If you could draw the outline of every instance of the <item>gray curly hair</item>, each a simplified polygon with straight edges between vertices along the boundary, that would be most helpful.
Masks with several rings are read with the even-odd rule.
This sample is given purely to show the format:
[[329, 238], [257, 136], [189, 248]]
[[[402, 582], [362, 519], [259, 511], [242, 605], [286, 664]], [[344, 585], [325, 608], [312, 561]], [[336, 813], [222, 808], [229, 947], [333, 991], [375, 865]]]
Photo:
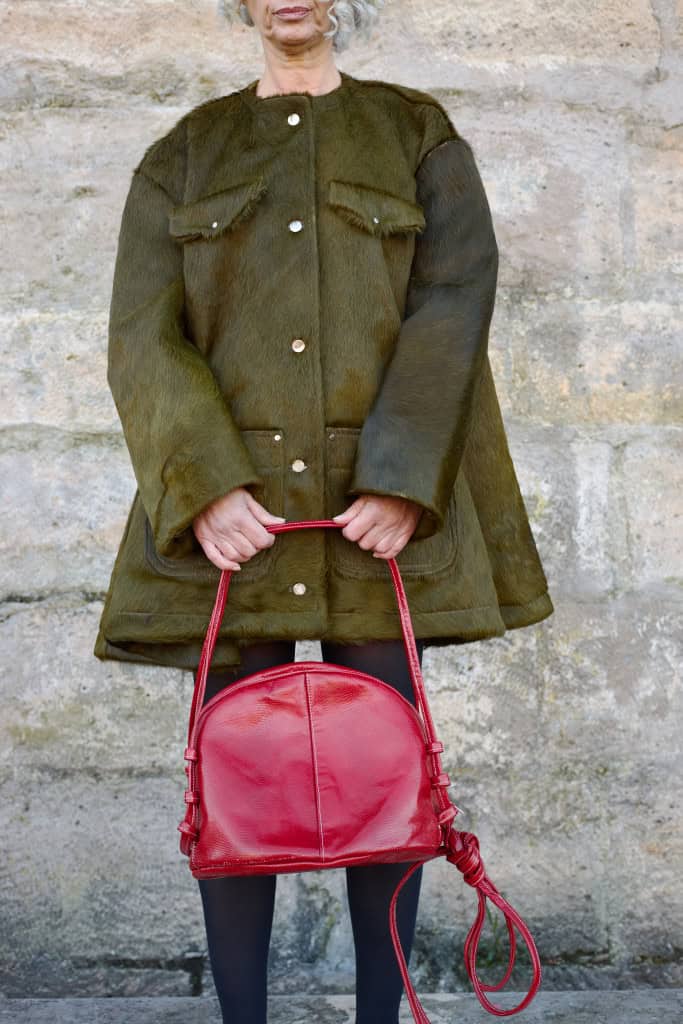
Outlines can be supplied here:
[[[386, 0], [323, 0], [330, 3], [328, 14], [334, 27], [324, 35], [333, 38], [333, 50], [339, 52], [347, 48], [355, 31], [358, 31], [368, 37], [380, 11]], [[238, 18], [248, 25], [253, 27], [254, 23], [243, 0], [218, 0], [218, 11], [230, 24]]]

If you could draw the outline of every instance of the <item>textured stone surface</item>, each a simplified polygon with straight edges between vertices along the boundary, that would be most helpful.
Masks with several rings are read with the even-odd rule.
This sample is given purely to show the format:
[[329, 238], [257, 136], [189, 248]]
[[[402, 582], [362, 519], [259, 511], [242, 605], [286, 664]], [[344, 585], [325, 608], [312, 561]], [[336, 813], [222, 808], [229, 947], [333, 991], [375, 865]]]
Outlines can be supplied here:
[[[674, 0], [546, 7], [528, 3], [457, 6], [449, 0], [391, 0], [380, 17], [381, 32], [336, 58], [340, 67], [359, 77], [395, 80], [435, 93], [474, 148], [490, 200], [502, 259], [489, 351], [512, 450], [557, 612], [542, 624], [482, 643], [427, 652], [426, 683], [462, 828], [476, 831], [490, 876], [533, 927], [548, 989], [654, 987], [640, 993], [543, 993], [525, 1014], [529, 1021], [674, 1021], [680, 1013], [679, 995], [654, 989], [683, 984], [677, 922], [681, 920], [680, 731], [681, 709], [681, 271], [681, 25]], [[258, 36], [246, 26], [223, 27], [211, 1], [0, 0], [0, 155], [5, 258], [0, 264], [0, 556], [0, 772], [3, 855], [0, 859], [0, 989], [13, 996], [78, 995], [78, 1002], [0, 1001], [0, 1022], [219, 1019], [211, 999], [87, 1000], [86, 996], [195, 996], [212, 992], [197, 888], [178, 849], [176, 826], [184, 811], [182, 756], [191, 686], [190, 673], [97, 661], [92, 655], [97, 620], [135, 483], [106, 378], [106, 324], [118, 226], [132, 170], [148, 146], [192, 106], [255, 79], [263, 66]], [[353, 948], [343, 870], [279, 875], [270, 964], [274, 1020], [352, 1021]], [[441, 859], [426, 867], [410, 973], [421, 992], [469, 991], [461, 953], [476, 901], [457, 871]], [[469, 994], [425, 998], [432, 1020], [489, 1019]], [[505, 934], [493, 919], [483, 931], [483, 963], [504, 957]], [[523, 957], [512, 984], [522, 990], [529, 968]], [[303, 643], [296, 657], [320, 657], [318, 644]]]

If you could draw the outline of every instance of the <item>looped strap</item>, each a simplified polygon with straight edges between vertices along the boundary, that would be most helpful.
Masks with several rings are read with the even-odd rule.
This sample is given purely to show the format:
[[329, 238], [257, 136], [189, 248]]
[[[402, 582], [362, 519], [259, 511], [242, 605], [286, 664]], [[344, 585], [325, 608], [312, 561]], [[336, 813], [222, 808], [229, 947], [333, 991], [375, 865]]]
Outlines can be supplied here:
[[[473, 833], [457, 831], [452, 826], [445, 838], [445, 843], [440, 852], [463, 872], [464, 880], [477, 890], [479, 905], [476, 919], [469, 932], [465, 944], [465, 964], [475, 992], [482, 1006], [495, 1016], [510, 1016], [519, 1012], [529, 1004], [537, 992], [541, 981], [541, 966], [536, 946], [527, 926], [518, 914], [501, 895], [486, 874], [479, 850], [479, 841]], [[485, 918], [485, 909], [487, 896], [505, 915], [510, 941], [509, 963], [503, 979], [497, 985], [488, 985], [481, 982], [475, 969], [478, 945]], [[516, 943], [514, 927], [518, 929], [527, 946], [533, 966], [533, 978], [527, 994], [518, 1005], [505, 1009], [492, 1003], [484, 992], [501, 990], [509, 981], [515, 961]], [[416, 1024], [431, 1024], [412, 984], [396, 923], [396, 904], [400, 891], [411, 876], [425, 861], [418, 861], [411, 864], [397, 884], [390, 904], [389, 921], [391, 935], [407, 998]]]
[[[486, 1010], [497, 1016], [508, 1016], [519, 1012], [529, 1004], [538, 990], [541, 980], [541, 963], [533, 938], [523, 919], [505, 899], [487, 876], [480, 854], [478, 838], [472, 833], [451, 829], [446, 838], [446, 859], [461, 870], [465, 881], [477, 890], [478, 900], [477, 916], [466, 938], [464, 952], [467, 971], [479, 1000]], [[509, 962], [505, 974], [499, 983], [492, 985], [482, 983], [477, 975], [476, 962], [479, 941], [484, 924], [487, 897], [501, 910], [505, 917], [509, 938]], [[515, 962], [516, 950], [515, 926], [520, 933], [528, 949], [533, 969], [533, 978], [527, 994], [517, 1006], [504, 1009], [491, 1002], [484, 993], [488, 991], [500, 991], [510, 979]]]

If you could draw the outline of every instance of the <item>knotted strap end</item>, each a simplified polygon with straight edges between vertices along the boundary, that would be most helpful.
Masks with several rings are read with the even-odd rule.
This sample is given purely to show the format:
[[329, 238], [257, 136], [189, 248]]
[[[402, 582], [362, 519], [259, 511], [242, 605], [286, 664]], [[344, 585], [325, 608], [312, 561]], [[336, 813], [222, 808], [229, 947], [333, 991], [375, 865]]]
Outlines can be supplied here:
[[[460, 869], [466, 882], [477, 890], [479, 906], [476, 919], [466, 938], [465, 947], [465, 964], [477, 996], [486, 1010], [497, 1016], [508, 1016], [519, 1012], [529, 1004], [538, 990], [541, 980], [541, 965], [537, 949], [528, 927], [520, 916], [504, 898], [487, 876], [479, 851], [479, 841], [473, 833], [459, 831], [452, 828], [447, 838], [446, 859]], [[510, 943], [510, 950], [508, 967], [502, 980], [496, 985], [483, 984], [477, 976], [476, 961], [479, 941], [485, 920], [485, 910], [487, 897], [501, 910], [505, 917]], [[522, 936], [529, 952], [533, 968], [533, 978], [527, 994], [519, 1004], [507, 1009], [494, 1005], [485, 995], [485, 991], [497, 991], [503, 988], [509, 980], [514, 966], [516, 950], [515, 926]]]

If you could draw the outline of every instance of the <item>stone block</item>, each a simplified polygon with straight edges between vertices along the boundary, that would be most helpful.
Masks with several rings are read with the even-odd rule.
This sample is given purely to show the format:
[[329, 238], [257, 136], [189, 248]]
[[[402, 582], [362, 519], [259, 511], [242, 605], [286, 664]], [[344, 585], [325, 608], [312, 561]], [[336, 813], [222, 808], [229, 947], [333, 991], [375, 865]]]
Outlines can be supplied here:
[[78, 432], [120, 433], [121, 426], [113, 399], [107, 383], [107, 315], [103, 307], [98, 313], [57, 309], [32, 310], [15, 308], [0, 316], [0, 330], [2, 338], [2, 358], [0, 362], [0, 388], [4, 397], [0, 413], [0, 429], [28, 424], [37, 427], [56, 427]]
[[[570, 277], [562, 295], [529, 294], [523, 297], [513, 288], [499, 290], [488, 349], [503, 413], [528, 421], [592, 426], [597, 431], [606, 424], [669, 426], [681, 422], [683, 405], [679, 383], [683, 370], [683, 348], [680, 344], [681, 309], [675, 301], [651, 300], [641, 296], [622, 301], [609, 289], [603, 297], [582, 297], [574, 292], [576, 284]], [[632, 287], [642, 287], [642, 281], [635, 279]]]
[[27, 425], [0, 434], [0, 498], [4, 513], [4, 529], [0, 547], [0, 592], [4, 598], [51, 593], [75, 589], [98, 593], [106, 588], [129, 507], [135, 493], [136, 483], [122, 435], [92, 434], [35, 428]]
[[673, 428], [665, 433], [648, 432], [624, 448], [623, 454], [621, 484], [628, 526], [629, 562], [632, 574], [629, 581], [635, 588], [652, 590], [671, 586], [681, 588], [683, 559], [683, 532], [679, 526], [683, 510], [683, 433]]
[[[637, 122], [629, 135], [627, 150], [629, 165], [630, 189], [622, 199], [632, 216], [632, 232], [628, 238], [631, 258], [634, 268], [649, 281], [648, 295], [660, 301], [671, 293], [671, 282], [680, 281], [683, 271], [683, 203], [680, 185], [683, 168], [683, 131], [680, 124], [672, 127], [662, 125]], [[655, 323], [650, 331], [651, 354], [656, 353], [656, 361], [666, 361], [666, 352], [660, 351], [659, 336]]]
[[[4, 709], [0, 729], [0, 763], [5, 778], [15, 771], [42, 771], [64, 780], [84, 772], [95, 779], [106, 779], [110, 773], [143, 777], [160, 773], [180, 787], [185, 784], [183, 755], [193, 683], [192, 673], [170, 668], [98, 660], [91, 654], [102, 605], [97, 599], [85, 603], [77, 593], [28, 603], [5, 604], [0, 630], [0, 646], [11, 654], [0, 673], [0, 700]], [[178, 822], [185, 811], [180, 792], [177, 808]]]
[[[2, 873], [0, 879], [4, 923], [0, 945], [5, 994], [61, 995], [82, 989], [76, 977], [81, 972], [91, 995], [108, 993], [118, 980], [124, 987], [119, 994], [150, 994], [151, 989], [181, 994], [182, 986], [161, 984], [153, 972], [163, 971], [166, 958], [179, 960], [202, 949], [201, 909], [196, 885], [178, 848], [176, 825], [182, 816], [183, 783], [165, 774], [136, 775], [132, 770], [103, 770], [58, 776], [53, 772], [19, 769], [2, 783], [1, 819], [5, 838]], [[128, 986], [125, 967], [151, 970], [150, 978]], [[177, 967], [186, 995], [189, 991], [187, 964]]]
[[0, 160], [4, 167], [3, 231], [12, 239], [12, 259], [3, 261], [0, 273], [4, 312], [15, 315], [20, 331], [23, 317], [39, 313], [66, 316], [65, 327], [78, 314], [92, 319], [92, 352], [103, 351], [102, 314], [108, 309], [120, 221], [132, 172], [148, 146], [186, 112], [179, 109], [139, 113], [134, 119], [124, 107], [104, 115], [99, 109], [50, 109], [13, 112], [6, 117], [0, 145]]

